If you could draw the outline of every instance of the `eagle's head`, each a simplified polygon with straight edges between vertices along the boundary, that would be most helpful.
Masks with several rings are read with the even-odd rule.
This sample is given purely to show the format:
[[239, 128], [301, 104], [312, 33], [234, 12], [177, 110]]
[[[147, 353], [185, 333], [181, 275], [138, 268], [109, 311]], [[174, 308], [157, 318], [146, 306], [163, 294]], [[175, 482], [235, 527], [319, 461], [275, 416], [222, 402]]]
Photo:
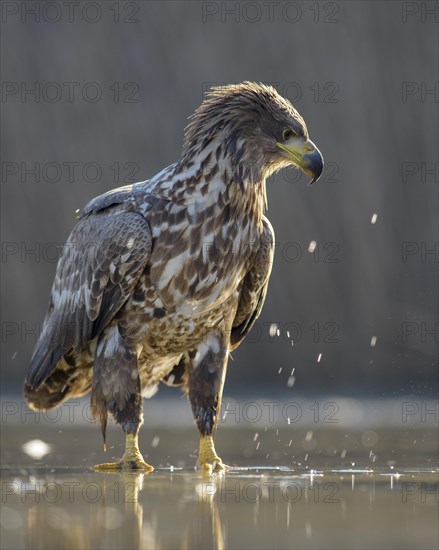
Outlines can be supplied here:
[[311, 184], [318, 180], [323, 170], [323, 158], [319, 150], [309, 138], [305, 122], [289, 101], [279, 95], [273, 87], [250, 82], [245, 82], [240, 84], [216, 87], [211, 90], [205, 100], [192, 116], [186, 131], [182, 159], [189, 161], [209, 156], [210, 161], [227, 163], [227, 170], [231, 170], [234, 176], [252, 181], [260, 181], [282, 168], [291, 165], [299, 168], [312, 179]]

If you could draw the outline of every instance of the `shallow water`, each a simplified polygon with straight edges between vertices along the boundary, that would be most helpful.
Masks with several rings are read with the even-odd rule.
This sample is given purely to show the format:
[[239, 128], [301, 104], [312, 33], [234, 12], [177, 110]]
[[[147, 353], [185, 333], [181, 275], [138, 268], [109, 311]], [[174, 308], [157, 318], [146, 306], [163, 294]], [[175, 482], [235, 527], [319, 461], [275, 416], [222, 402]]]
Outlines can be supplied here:
[[[3, 424], [2, 429], [2, 481], [1, 546], [8, 549], [29, 548], [51, 549], [128, 548], [162, 549], [189, 548], [437, 548], [439, 490], [437, 460], [437, 426], [351, 430], [323, 427], [310, 431], [309, 426], [254, 428], [222, 427], [218, 435], [218, 451], [225, 461], [236, 466], [223, 475], [207, 475], [195, 470], [197, 435], [195, 427], [142, 429], [140, 446], [146, 459], [157, 468], [150, 474], [107, 474], [91, 472], [88, 467], [95, 463], [119, 457], [123, 451], [123, 434], [116, 428], [109, 429], [109, 451], [103, 454], [100, 435], [96, 426], [46, 424]], [[46, 448], [34, 444], [33, 451], [46, 453], [44, 457], [31, 458], [32, 446], [23, 448], [23, 444], [37, 438], [45, 442]]]
[[359, 469], [306, 472], [286, 469], [252, 468], [231, 471], [224, 475], [204, 475], [187, 469], [181, 470], [158, 469], [151, 474], [102, 474], [66, 469], [33, 469], [3, 472], [2, 548], [75, 548], [405, 548], [436, 548], [438, 535], [437, 476], [430, 471], [420, 472], [402, 471], [395, 475], [380, 471], [368, 472]]

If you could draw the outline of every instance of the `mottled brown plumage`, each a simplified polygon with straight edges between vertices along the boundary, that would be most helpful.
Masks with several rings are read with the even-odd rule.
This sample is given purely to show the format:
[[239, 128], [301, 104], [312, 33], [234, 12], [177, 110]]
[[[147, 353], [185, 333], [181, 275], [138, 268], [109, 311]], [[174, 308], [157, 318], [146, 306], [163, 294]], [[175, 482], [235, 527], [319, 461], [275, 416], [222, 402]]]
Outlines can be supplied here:
[[[199, 451], [203, 462], [218, 461], [211, 438], [217, 420], [229, 351], [241, 343], [260, 313], [265, 297], [273, 259], [274, 239], [272, 227], [263, 214], [266, 204], [265, 180], [272, 172], [293, 163], [317, 179], [323, 167], [321, 155], [309, 139], [305, 123], [296, 110], [271, 87], [250, 83], [214, 89], [190, 120], [180, 160], [147, 181], [113, 190], [92, 200], [84, 209], [67, 242], [58, 264], [43, 332], [35, 350], [25, 384], [25, 393], [30, 406], [39, 409], [50, 408], [69, 398], [82, 395], [91, 390], [93, 410], [100, 420], [104, 436], [109, 411], [127, 434], [136, 437], [143, 420], [141, 395], [151, 396], [161, 381], [172, 385], [185, 384], [201, 436], [210, 439]], [[142, 463], [130, 438], [129, 455], [131, 467]]]

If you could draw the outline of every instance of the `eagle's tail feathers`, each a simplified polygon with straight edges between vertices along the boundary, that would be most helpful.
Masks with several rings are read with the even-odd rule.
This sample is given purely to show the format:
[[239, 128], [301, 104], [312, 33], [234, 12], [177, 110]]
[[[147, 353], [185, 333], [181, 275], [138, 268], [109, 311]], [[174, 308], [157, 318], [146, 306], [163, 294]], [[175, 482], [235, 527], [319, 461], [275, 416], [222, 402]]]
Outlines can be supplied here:
[[38, 345], [32, 358], [30, 366], [24, 383], [29, 386], [33, 390], [37, 390], [53, 371], [65, 352], [65, 351], [60, 345], [52, 346], [44, 340], [40, 340]]
[[58, 387], [54, 387], [46, 383], [38, 388], [38, 390], [34, 390], [30, 385], [25, 383], [24, 388], [24, 395], [30, 408], [37, 411], [46, 411], [52, 409], [60, 404], [67, 399], [69, 391], [68, 386], [64, 385], [61, 389]]

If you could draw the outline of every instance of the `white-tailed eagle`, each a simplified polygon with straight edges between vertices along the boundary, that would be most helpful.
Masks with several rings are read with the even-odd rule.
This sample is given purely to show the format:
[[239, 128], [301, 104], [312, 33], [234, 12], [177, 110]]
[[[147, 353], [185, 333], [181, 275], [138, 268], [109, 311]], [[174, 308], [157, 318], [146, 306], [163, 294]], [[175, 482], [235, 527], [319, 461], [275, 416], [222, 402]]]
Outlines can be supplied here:
[[90, 391], [93, 410], [100, 421], [105, 440], [108, 412], [126, 433], [126, 449], [121, 461], [94, 467], [101, 470], [126, 469], [153, 470], [144, 461], [138, 447], [138, 432], [143, 422], [142, 397], [151, 395], [160, 382], [185, 387], [200, 434], [199, 464], [207, 469], [225, 467], [215, 451], [213, 435], [217, 423], [229, 352], [242, 342], [260, 313], [264, 302], [273, 259], [274, 237], [272, 228], [264, 213], [266, 205], [266, 178], [283, 167], [295, 164], [316, 182], [323, 169], [322, 155], [309, 138], [305, 122], [292, 105], [272, 88], [261, 84], [245, 82], [214, 89], [189, 120], [180, 159], [147, 181], [112, 190], [90, 201], [85, 207], [64, 248], [58, 263], [42, 333], [35, 349], [25, 383], [25, 394], [30, 406], [38, 410], [51, 409], [69, 398], [81, 396]]

